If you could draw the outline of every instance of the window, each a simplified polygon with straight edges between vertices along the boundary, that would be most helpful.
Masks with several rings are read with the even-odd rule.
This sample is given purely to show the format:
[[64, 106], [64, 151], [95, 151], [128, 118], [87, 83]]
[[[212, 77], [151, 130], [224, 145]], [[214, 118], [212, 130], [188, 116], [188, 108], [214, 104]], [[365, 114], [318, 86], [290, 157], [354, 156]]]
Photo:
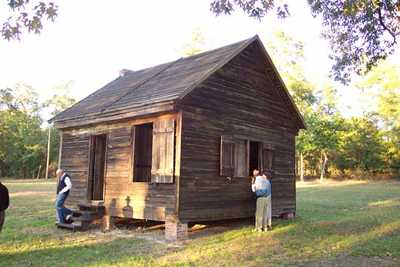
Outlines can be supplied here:
[[151, 178], [152, 160], [153, 133], [153, 123], [148, 123], [146, 124], [138, 125], [134, 126], [132, 134], [134, 142], [133, 147], [133, 181], [138, 182], [150, 182]]
[[175, 120], [171, 119], [160, 119], [153, 122], [134, 126], [132, 129], [132, 168], [133, 173], [132, 177], [134, 182], [169, 183], [173, 183], [174, 179], [175, 147]]
[[254, 141], [234, 138], [231, 136], [222, 136], [221, 139], [220, 162], [220, 176], [233, 177], [246, 177], [253, 174], [253, 169], [258, 169], [262, 171], [268, 170], [272, 170], [274, 165], [273, 161], [274, 159], [274, 152], [271, 146], [263, 143]]

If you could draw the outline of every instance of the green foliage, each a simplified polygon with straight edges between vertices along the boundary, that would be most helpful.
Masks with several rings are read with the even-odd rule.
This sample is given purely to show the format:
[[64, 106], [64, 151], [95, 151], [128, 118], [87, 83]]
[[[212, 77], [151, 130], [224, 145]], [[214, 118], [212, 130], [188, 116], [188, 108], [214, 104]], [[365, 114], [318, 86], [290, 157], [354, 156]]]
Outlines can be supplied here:
[[[323, 23], [323, 35], [329, 42], [332, 49], [331, 59], [334, 59], [335, 63], [332, 69], [332, 75], [335, 79], [345, 83], [349, 82], [351, 78], [351, 74], [355, 72], [360, 74], [370, 70], [374, 66], [382, 59], [393, 53], [397, 44], [397, 38], [400, 34], [400, 23], [399, 19], [400, 11], [400, 1], [392, 0], [358, 0], [346, 1], [324, 0], [307, 0], [313, 16], [321, 16]], [[211, 3], [211, 10], [215, 15], [226, 14], [230, 14], [235, 11], [236, 6], [251, 17], [261, 19], [269, 13], [274, 12], [280, 17], [286, 17], [290, 15], [288, 1], [242, 0], [213, 0]]]
[[350, 174], [356, 172], [387, 172], [398, 173], [400, 166], [400, 126], [400, 94], [399, 65], [385, 63], [381, 64], [370, 72], [358, 85], [365, 91], [369, 90], [375, 92], [371, 96], [377, 99], [377, 109], [374, 114], [367, 114], [361, 117], [347, 119], [342, 117], [337, 107], [338, 94], [334, 86], [330, 83], [325, 84], [322, 88], [316, 88], [306, 77], [304, 73], [304, 55], [302, 42], [298, 41], [283, 33], [278, 32], [267, 42], [268, 48], [296, 104], [303, 115], [307, 129], [300, 131], [296, 141], [296, 150], [299, 158], [303, 156], [306, 174], [313, 175], [321, 175], [322, 179], [326, 173], [333, 173]]
[[40, 127], [42, 123], [39, 113], [40, 107], [37, 93], [29, 86], [22, 84], [17, 84], [14, 89], [4, 89], [0, 90], [0, 175], [29, 177], [35, 175], [35, 171], [39, 167], [41, 160], [45, 154], [44, 145], [46, 138]]
[[339, 138], [340, 141], [336, 152], [337, 156], [334, 161], [337, 168], [344, 174], [346, 170], [360, 170], [366, 172], [384, 171], [385, 166], [383, 156], [385, 151], [380, 130], [378, 129], [376, 121], [368, 117], [364, 117], [360, 118], [353, 118], [344, 122], [343, 126], [347, 131], [340, 131]]
[[66, 82], [62, 82], [56, 85], [53, 89], [54, 93], [52, 97], [46, 101], [45, 100], [44, 106], [51, 109], [51, 115], [55, 116], [57, 114], [73, 105], [76, 101], [74, 98], [69, 96], [69, 91], [73, 85], [73, 81], [70, 81]]
[[[53, 115], [61, 110], [72, 104], [75, 100], [69, 97], [67, 92], [68, 88], [64, 86], [63, 89], [55, 90], [64, 93], [55, 95], [43, 105], [39, 102], [37, 93], [31, 86], [19, 83], [13, 88], [0, 89], [0, 176], [5, 176], [29, 178], [35, 177], [40, 173], [42, 178], [45, 170], [47, 147], [48, 129], [42, 128], [43, 120], [40, 115], [44, 108], [50, 108]], [[50, 152], [50, 161], [51, 165], [55, 166], [58, 159], [59, 135], [57, 130], [53, 129], [52, 132]]]
[[384, 159], [392, 170], [397, 173], [400, 173], [400, 79], [399, 75], [400, 71], [400, 64], [387, 60], [382, 62], [367, 75], [356, 85], [377, 100], [377, 107], [375, 113], [379, 123], [384, 126], [381, 134], [385, 144], [386, 152], [384, 155]]

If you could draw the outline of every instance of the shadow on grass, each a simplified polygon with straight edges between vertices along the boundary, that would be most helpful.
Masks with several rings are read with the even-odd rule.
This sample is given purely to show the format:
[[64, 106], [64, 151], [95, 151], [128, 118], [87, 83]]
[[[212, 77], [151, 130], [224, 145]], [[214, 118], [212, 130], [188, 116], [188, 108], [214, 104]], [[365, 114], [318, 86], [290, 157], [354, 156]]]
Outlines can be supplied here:
[[130, 239], [120, 238], [114, 240], [81, 245], [76, 243], [70, 244], [66, 243], [61, 246], [47, 248], [22, 251], [23, 252], [8, 253], [5, 251], [0, 251], [1, 266], [72, 266], [95, 265], [107, 264], [112, 265], [128, 257], [133, 264], [143, 265], [152, 262], [154, 254], [150, 252], [159, 251], [166, 249], [157, 244], [153, 244], [149, 241], [138, 239]]

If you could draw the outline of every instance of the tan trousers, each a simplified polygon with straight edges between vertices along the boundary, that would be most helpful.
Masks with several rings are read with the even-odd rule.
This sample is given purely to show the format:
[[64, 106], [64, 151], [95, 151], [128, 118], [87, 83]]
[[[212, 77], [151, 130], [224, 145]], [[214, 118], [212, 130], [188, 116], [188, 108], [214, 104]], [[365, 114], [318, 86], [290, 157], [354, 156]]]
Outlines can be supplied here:
[[271, 200], [271, 196], [267, 196], [269, 197], [258, 197], [256, 203], [255, 227], [258, 230], [267, 230], [267, 226], [272, 226], [272, 221]]

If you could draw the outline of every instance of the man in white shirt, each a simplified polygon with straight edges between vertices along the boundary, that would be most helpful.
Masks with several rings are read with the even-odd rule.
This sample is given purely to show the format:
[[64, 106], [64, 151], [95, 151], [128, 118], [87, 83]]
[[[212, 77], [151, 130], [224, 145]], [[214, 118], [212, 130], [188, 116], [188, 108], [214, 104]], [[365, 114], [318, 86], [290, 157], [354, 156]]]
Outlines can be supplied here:
[[72, 216], [72, 211], [64, 206], [64, 203], [69, 194], [70, 191], [72, 187], [72, 184], [70, 176], [65, 172], [61, 169], [56, 170], [56, 175], [58, 179], [57, 192], [56, 204], [57, 218], [57, 223], [66, 223], [70, 221], [70, 217]]

